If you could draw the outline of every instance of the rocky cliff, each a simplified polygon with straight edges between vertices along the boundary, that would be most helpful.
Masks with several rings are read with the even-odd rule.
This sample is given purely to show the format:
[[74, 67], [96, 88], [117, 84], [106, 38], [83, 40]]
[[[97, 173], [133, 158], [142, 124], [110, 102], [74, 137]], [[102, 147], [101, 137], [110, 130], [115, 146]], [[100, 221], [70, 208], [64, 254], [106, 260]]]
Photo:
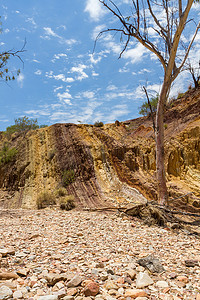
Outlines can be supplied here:
[[[157, 192], [155, 170], [155, 145], [154, 134], [150, 118], [145, 117], [124, 122], [104, 125], [103, 127], [96, 127], [92, 125], [56, 124], [49, 127], [27, 132], [12, 135], [7, 142], [9, 146], [17, 149], [17, 153], [13, 159], [6, 163], [0, 163], [0, 206], [11, 207], [35, 208], [37, 195], [43, 191], [54, 192], [63, 185], [63, 173], [68, 172], [74, 172], [73, 180], [66, 185], [67, 193], [75, 196], [76, 206], [81, 207], [97, 207], [123, 204], [124, 202], [153, 200], [157, 198]], [[172, 103], [166, 108], [165, 125], [165, 163], [170, 197], [171, 199], [193, 192], [184, 199], [198, 206], [200, 195], [200, 90], [190, 90], [182, 98]], [[2, 132], [0, 138], [0, 148], [5, 144], [6, 138]]]

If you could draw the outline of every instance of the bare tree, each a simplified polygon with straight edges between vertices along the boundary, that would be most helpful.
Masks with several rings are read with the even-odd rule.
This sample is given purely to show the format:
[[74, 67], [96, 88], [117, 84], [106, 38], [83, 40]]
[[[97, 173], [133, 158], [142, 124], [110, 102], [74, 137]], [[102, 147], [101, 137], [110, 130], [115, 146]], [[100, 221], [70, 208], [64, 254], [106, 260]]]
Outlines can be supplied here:
[[193, 66], [190, 61], [187, 63], [186, 70], [188, 70], [190, 73], [192, 77], [194, 84], [195, 89], [199, 88], [200, 86], [200, 61], [199, 59], [198, 68], [197, 66]]
[[[7, 66], [9, 61], [11, 57], [18, 58], [23, 64], [23, 61], [20, 55], [25, 51], [26, 42], [26, 38], [21, 49], [20, 50], [16, 50], [12, 49], [0, 52], [0, 78], [3, 80], [8, 81], [15, 80], [15, 74], [9, 70]], [[20, 69], [19, 69], [15, 72], [17, 75], [17, 77], [20, 73]], [[2, 31], [2, 29], [0, 27], [0, 34]], [[1, 26], [1, 20], [0, 22], [0, 26]]]
[[[190, 11], [194, 0], [189, 0], [185, 1], [181, 0], [130, 0], [130, 14], [132, 15], [125, 16], [115, 2], [111, 0], [99, 0], [106, 9], [110, 11], [115, 18], [119, 21], [119, 28], [111, 28], [100, 32], [97, 39], [105, 32], [119, 32], [122, 36], [126, 37], [126, 42], [124, 47], [120, 54], [120, 57], [127, 48], [131, 40], [134, 39], [140, 43], [150, 51], [156, 55], [162, 65], [164, 72], [164, 77], [158, 103], [156, 115], [155, 133], [156, 139], [156, 165], [158, 188], [158, 196], [160, 204], [165, 205], [168, 201], [168, 195], [165, 172], [164, 161], [164, 109], [170, 90], [172, 83], [177, 77], [182, 70], [187, 59], [195, 38], [200, 27], [200, 22], [195, 26], [193, 36], [186, 48], [184, 46], [180, 52], [181, 40], [181, 36], [183, 31], [189, 22], [188, 17]], [[185, 49], [184, 54], [183, 49]]]

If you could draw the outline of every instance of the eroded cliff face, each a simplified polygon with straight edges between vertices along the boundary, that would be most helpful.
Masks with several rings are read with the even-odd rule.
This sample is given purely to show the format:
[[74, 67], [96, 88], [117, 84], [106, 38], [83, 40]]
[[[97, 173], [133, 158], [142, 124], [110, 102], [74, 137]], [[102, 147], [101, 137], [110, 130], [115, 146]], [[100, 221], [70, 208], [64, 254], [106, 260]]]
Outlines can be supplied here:
[[[117, 205], [133, 201], [138, 202], [157, 199], [155, 152], [155, 144], [151, 121], [147, 118], [138, 118], [138, 119], [125, 122], [105, 125], [101, 129], [91, 125], [56, 124], [49, 127], [21, 134], [14, 134], [9, 141], [10, 146], [14, 147], [18, 150], [15, 160], [0, 165], [0, 205], [6, 207], [36, 208], [36, 201], [38, 194], [45, 190], [54, 193], [62, 184], [62, 178], [64, 170], [73, 170], [76, 179], [66, 187], [67, 193], [75, 196], [77, 207], [96, 207]], [[166, 171], [170, 196], [172, 198], [192, 192], [188, 197], [188, 201], [194, 201], [193, 197], [200, 198], [200, 91], [189, 91], [184, 98], [175, 102], [171, 108], [167, 110], [165, 120], [165, 131], [166, 135], [165, 146], [165, 157]], [[5, 140], [5, 136], [1, 134], [0, 140], [1, 148]]]

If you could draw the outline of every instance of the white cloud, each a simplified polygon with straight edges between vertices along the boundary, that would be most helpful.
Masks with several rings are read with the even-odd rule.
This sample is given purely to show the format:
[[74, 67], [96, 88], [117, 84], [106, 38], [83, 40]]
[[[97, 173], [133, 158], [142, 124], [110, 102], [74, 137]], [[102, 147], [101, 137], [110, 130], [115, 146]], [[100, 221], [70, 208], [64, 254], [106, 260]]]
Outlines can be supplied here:
[[55, 61], [60, 59], [61, 58], [65, 58], [66, 60], [68, 56], [66, 55], [68, 54], [62, 53], [58, 54], [55, 54], [53, 57], [52, 62], [56, 62]]
[[102, 60], [102, 58], [103, 57], [99, 56], [95, 59], [94, 55], [95, 56], [94, 54], [90, 54], [89, 57], [90, 57], [90, 61], [92, 64], [96, 64]]
[[77, 75], [76, 80], [81, 81], [84, 79], [88, 78], [88, 76], [83, 70], [87, 68], [87, 66], [82, 64], [80, 64], [76, 67], [72, 67], [70, 71], [73, 73], [78, 73], [78, 77]]
[[32, 24], [34, 28], [37, 28], [37, 25], [33, 18], [27, 18], [26, 22], [28, 22]]
[[148, 50], [142, 45], [139, 43], [138, 43], [135, 48], [131, 49], [130, 49], [125, 52], [124, 53], [122, 57], [131, 61], [132, 65], [133, 64], [141, 62], [142, 59], [144, 59], [144, 55], [146, 54]]
[[46, 36], [60, 37], [58, 36], [60, 35], [58, 35], [49, 27], [45, 27], [42, 29], [44, 29]]
[[73, 82], [75, 80], [71, 77], [65, 77], [65, 75], [63, 74], [54, 75], [53, 72], [54, 71], [49, 71], [51, 72], [46, 72], [45, 76], [48, 78], [54, 79], [56, 80], [60, 80], [64, 82], [69, 83]]
[[70, 94], [68, 89], [66, 89], [66, 91], [62, 93], [57, 93], [57, 97], [58, 97], [60, 101], [62, 101], [67, 104], [70, 105], [72, 105], [71, 101], [69, 100], [73, 98], [72, 97], [71, 94]]
[[42, 73], [42, 71], [38, 69], [38, 70], [33, 73], [36, 75], [41, 75]]
[[61, 44], [65, 44], [69, 46], [71, 46], [76, 43], [78, 42], [74, 39], [66, 39], [59, 35], [54, 32], [52, 28], [48, 27], [43, 27], [44, 31], [45, 31], [45, 35], [44, 36], [40, 36], [41, 38], [49, 40], [51, 39], [51, 37], [57, 38], [59, 39], [59, 43]]
[[27, 110], [29, 111], [24, 111], [26, 115], [36, 116], [41, 115], [42, 116], [46, 116], [50, 115], [49, 111], [45, 110]]
[[100, 32], [104, 30], [105, 28], [106, 30], [106, 26], [104, 25], [99, 25], [95, 27], [92, 34], [92, 38], [95, 40]]
[[94, 71], [92, 71], [92, 76], [95, 77], [99, 76], [99, 73], [97, 73]]
[[17, 83], [19, 84], [20, 88], [23, 88], [24, 81], [25, 77], [21, 72], [17, 78]]
[[150, 70], [145, 68], [141, 70], [137, 73], [139, 74], [150, 73], [152, 71]]
[[109, 123], [113, 122], [119, 118], [123, 116], [128, 114], [129, 112], [129, 111], [126, 104], [122, 104], [124, 105], [116, 105], [112, 111], [111, 111], [110, 115], [107, 116], [107, 119]]
[[108, 91], [112, 91], [117, 89], [118, 88], [114, 85], [110, 85], [105, 89]]
[[39, 63], [41, 62], [35, 59], [33, 59], [33, 62], [38, 63]]
[[125, 67], [119, 69], [119, 73], [126, 73], [131, 71], [127, 68], [126, 69], [126, 65]]
[[99, 20], [104, 14], [105, 13], [103, 9], [103, 5], [98, 1], [100, 0], [87, 0], [86, 3], [85, 12], [88, 12], [92, 20], [96, 21], [100, 21]]
[[58, 86], [60, 87], [56, 87], [54, 90], [54, 94], [55, 93], [59, 90], [63, 88], [63, 86]]
[[86, 98], [90, 99], [94, 99], [95, 95], [95, 93], [91, 91], [86, 91], [84, 92], [83, 93], [83, 97]]

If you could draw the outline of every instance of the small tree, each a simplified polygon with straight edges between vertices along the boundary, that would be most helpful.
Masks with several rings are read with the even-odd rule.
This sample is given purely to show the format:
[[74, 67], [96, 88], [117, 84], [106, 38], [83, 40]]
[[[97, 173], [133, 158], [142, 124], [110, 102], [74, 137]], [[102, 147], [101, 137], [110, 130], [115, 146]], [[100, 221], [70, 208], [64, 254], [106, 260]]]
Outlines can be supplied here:
[[23, 117], [15, 119], [15, 125], [8, 126], [6, 129], [5, 133], [9, 138], [13, 133], [18, 132], [25, 132], [29, 130], [34, 130], [39, 128], [38, 122], [37, 119], [30, 119], [26, 116]]
[[155, 113], [156, 113], [157, 107], [159, 97], [158, 93], [157, 95], [151, 98], [149, 102], [150, 102], [150, 105], [149, 104], [148, 101], [146, 101], [139, 107], [140, 111], [139, 109], [139, 114], [143, 115], [144, 116], [148, 116], [152, 113], [151, 112], [150, 106], [151, 104], [152, 112]]
[[[181, 50], [182, 58], [179, 54], [179, 51], [182, 44], [181, 35], [187, 24], [191, 25], [187, 20], [193, 3], [200, 1], [189, 0], [185, 1], [181, 0], [167, 0], [163, 1], [155, 0], [134, 0], [130, 1], [129, 15], [124, 15], [116, 4], [111, 0], [99, 0], [106, 9], [118, 20], [119, 24], [118, 28], [111, 28], [100, 32], [97, 38], [106, 32], [117, 32], [121, 34], [121, 37], [126, 37], [126, 43], [120, 55], [120, 57], [127, 48], [131, 40], [134, 39], [140, 43], [155, 55], [159, 59], [164, 71], [163, 81], [157, 107], [155, 128], [156, 146], [156, 167], [158, 187], [158, 196], [160, 204], [166, 204], [168, 201], [168, 195], [165, 172], [164, 159], [164, 108], [173, 82], [182, 71], [200, 26], [200, 22], [199, 22], [189, 43], [186, 48], [184, 46]], [[185, 49], [184, 55], [182, 54]]]
[[30, 119], [26, 116], [24, 116], [24, 117], [16, 119], [15, 120], [16, 131], [21, 132], [28, 130], [34, 130], [39, 128], [38, 122], [37, 119]]

